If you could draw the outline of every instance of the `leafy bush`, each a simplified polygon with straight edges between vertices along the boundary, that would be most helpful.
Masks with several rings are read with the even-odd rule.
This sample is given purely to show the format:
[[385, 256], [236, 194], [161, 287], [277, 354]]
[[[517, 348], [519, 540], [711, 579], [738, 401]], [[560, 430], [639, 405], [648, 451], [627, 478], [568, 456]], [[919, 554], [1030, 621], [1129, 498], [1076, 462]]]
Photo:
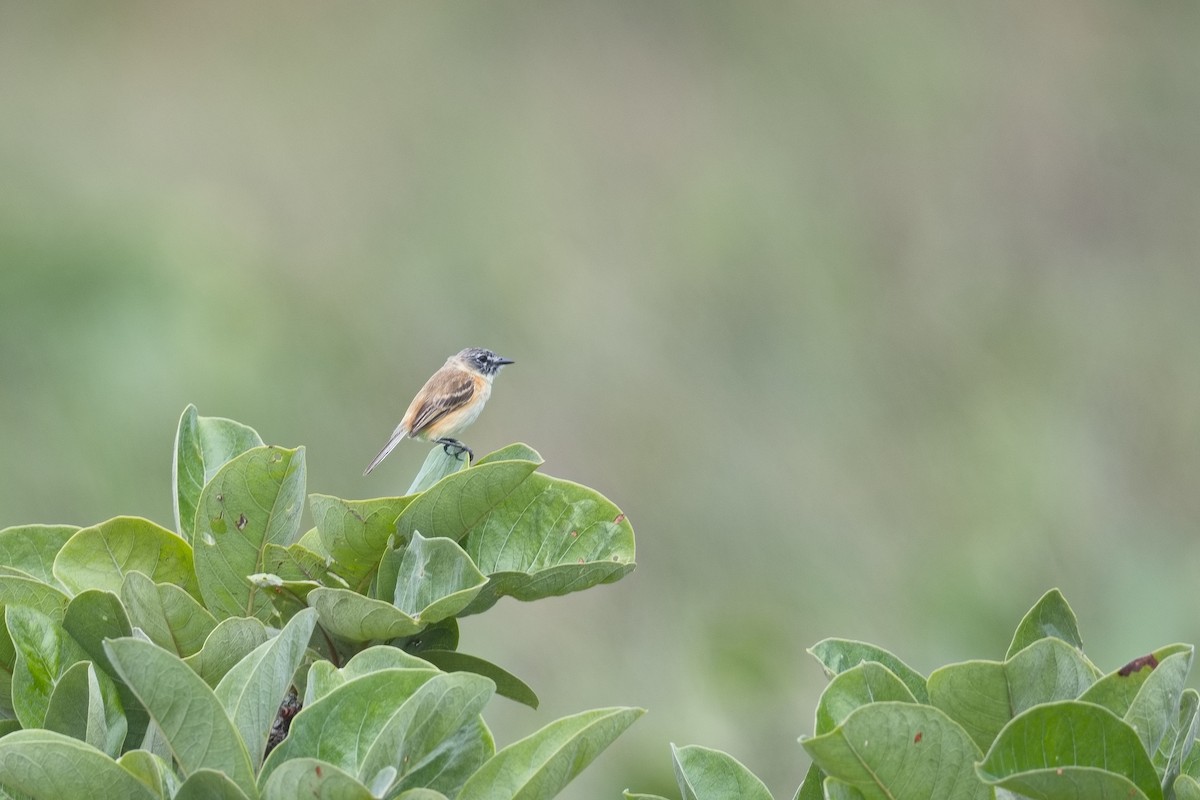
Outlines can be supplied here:
[[[1200, 800], [1200, 750], [1194, 747], [1200, 727], [1200, 693], [1184, 686], [1195, 654], [1192, 645], [1169, 644], [1104, 675], [1084, 654], [1075, 615], [1057, 589], [1045, 594], [1020, 622], [1003, 661], [978, 660], [946, 665], [925, 678], [886, 650], [860, 642], [828, 638], [810, 649], [832, 679], [818, 702], [814, 734], [800, 740], [813, 762], [795, 800], [1013, 800], [1020, 797], [1048, 800]], [[698, 747], [673, 748], [675, 771], [683, 798], [770, 800], [766, 787], [741, 764], [725, 753]], [[628, 798], [652, 798], [626, 791]]]
[[530, 601], [618, 580], [634, 568], [633, 530], [616, 506], [591, 489], [539, 473], [540, 455], [524, 445], [512, 445], [469, 464], [435, 448], [405, 496], [352, 501], [315, 493], [307, 497], [316, 527], [300, 535], [306, 487], [304, 450], [266, 446], [255, 431], [231, 420], [202, 417], [189, 405], [179, 423], [173, 466], [175, 531], [136, 517], [119, 517], [89, 528], [34, 524], [0, 530], [0, 796], [47, 798], [396, 798], [412, 800], [552, 797], [643, 712], [632, 708], [597, 709], [561, 719], [498, 752], [480, 712], [495, 692], [536, 708], [538, 698], [526, 684], [498, 666], [458, 650], [458, 617], [486, 611], [504, 595]]

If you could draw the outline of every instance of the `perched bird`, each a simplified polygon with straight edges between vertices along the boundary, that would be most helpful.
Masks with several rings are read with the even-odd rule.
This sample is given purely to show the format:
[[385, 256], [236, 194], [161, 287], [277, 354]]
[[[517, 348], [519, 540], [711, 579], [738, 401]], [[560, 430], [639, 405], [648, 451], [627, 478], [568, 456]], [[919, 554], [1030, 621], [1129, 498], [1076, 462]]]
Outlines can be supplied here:
[[362, 473], [367, 476], [405, 437], [440, 443], [449, 455], [453, 447], [457, 456], [465, 452], [474, 458], [473, 451], [453, 437], [470, 425], [479, 415], [491, 392], [492, 382], [502, 366], [515, 363], [489, 350], [480, 348], [467, 348], [450, 357], [440, 369], [431, 376], [415, 397], [384, 447]]

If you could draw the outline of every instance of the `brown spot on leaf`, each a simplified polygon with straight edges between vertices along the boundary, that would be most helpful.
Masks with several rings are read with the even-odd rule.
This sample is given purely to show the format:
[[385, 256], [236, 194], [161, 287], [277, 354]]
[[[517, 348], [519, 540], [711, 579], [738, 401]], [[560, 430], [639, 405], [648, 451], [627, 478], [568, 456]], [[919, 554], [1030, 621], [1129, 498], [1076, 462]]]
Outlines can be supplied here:
[[618, 513], [618, 514], [614, 519], [614, 524], [620, 524], [625, 520], [626, 516], [622, 513]]
[[236, 525], [239, 531], [243, 530], [248, 523], [248, 521], [244, 513], [239, 515]]
[[1134, 659], [1120, 669], [1117, 674], [1121, 677], [1127, 677], [1145, 667], [1152, 669], [1158, 666], [1159, 662], [1153, 653]]
[[917, 731], [914, 737], [914, 743], [920, 743], [923, 737], [923, 733], [921, 731]]

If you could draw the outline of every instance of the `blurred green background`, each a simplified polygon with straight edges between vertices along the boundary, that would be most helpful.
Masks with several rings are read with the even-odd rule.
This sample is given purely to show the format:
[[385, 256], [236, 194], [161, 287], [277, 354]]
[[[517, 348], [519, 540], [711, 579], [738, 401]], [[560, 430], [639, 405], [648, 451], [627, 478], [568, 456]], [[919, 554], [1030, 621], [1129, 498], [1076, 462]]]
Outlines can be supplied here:
[[627, 511], [638, 535], [638, 569], [620, 584], [527, 606], [510, 601], [463, 625], [463, 646], [526, 677], [544, 700], [538, 712], [497, 700], [487, 717], [504, 744], [562, 715], [600, 705], [639, 704], [651, 710], [562, 796], [615, 798], [625, 786], [673, 794], [668, 741], [727, 749], [789, 799], [808, 763], [799, 746], [825, 678], [803, 649], [828, 635], [866, 639], [890, 648], [922, 672], [954, 659], [1002, 657], [1013, 626], [1044, 590], [1058, 585], [1077, 609], [1090, 655], [1107, 670], [1168, 641], [1200, 642], [1196, 534], [1200, 497], [1200, 5], [1066, 2], [1035, 4], [761, 4], [3, 3], [0, 19], [0, 523], [92, 523], [123, 513], [171, 523], [169, 456], [176, 422], [186, 403], [254, 425], [270, 443], [308, 446], [310, 490], [357, 498], [402, 492], [427, 451], [410, 442], [366, 480], [360, 475], [423, 380], [453, 351], [478, 344], [515, 359], [466, 441], [482, 453], [518, 439], [541, 450], [549, 473], [597, 487]]

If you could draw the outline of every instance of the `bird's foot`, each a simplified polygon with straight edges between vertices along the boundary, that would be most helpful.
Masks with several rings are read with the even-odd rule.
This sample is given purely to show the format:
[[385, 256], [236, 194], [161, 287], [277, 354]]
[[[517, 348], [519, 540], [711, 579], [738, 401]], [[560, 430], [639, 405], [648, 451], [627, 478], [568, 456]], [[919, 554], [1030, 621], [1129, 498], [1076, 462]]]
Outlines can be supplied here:
[[447, 455], [451, 455], [461, 460], [461, 457], [464, 452], [470, 456], [470, 460], [474, 460], [474, 455], [473, 450], [458, 440], [447, 438], [436, 439], [435, 442], [443, 445], [443, 450]]

